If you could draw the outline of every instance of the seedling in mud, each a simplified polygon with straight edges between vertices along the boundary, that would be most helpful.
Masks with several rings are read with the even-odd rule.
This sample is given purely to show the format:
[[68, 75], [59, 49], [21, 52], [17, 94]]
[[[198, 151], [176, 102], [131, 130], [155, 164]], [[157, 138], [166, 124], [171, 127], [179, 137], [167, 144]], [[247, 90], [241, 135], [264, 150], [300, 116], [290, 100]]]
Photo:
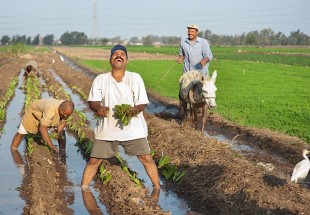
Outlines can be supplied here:
[[35, 149], [32, 143], [27, 143], [27, 148], [28, 154], [30, 157], [33, 153]]
[[162, 172], [161, 172], [164, 176], [166, 180], [171, 179], [176, 182], [180, 182], [183, 177], [185, 176], [186, 172], [184, 171], [178, 171], [178, 169], [176, 165], [175, 164], [171, 164], [169, 155], [168, 157], [165, 155], [160, 158], [158, 166], [158, 169], [162, 169]]
[[67, 125], [69, 128], [71, 130], [76, 133], [77, 133], [79, 139], [85, 139], [85, 133], [82, 128], [83, 127], [86, 125], [86, 121], [87, 119], [84, 113], [80, 111], [74, 110], [73, 115], [70, 116], [67, 121]]
[[153, 158], [155, 156], [155, 152], [156, 151], [152, 150], [150, 152], [151, 157]]
[[6, 114], [5, 108], [10, 99], [14, 94], [15, 90], [15, 87], [18, 82], [18, 78], [16, 76], [10, 83], [5, 95], [1, 101], [0, 102], [0, 121], [4, 120], [5, 118], [5, 112]]
[[100, 174], [99, 176], [101, 181], [102, 181], [105, 186], [112, 178], [112, 176], [111, 171], [108, 171], [105, 169], [103, 164], [101, 164], [100, 169], [99, 167]]
[[128, 168], [127, 166], [123, 166], [122, 169], [130, 178], [133, 182], [134, 181], [135, 184], [140, 185], [141, 185], [140, 180], [136, 177], [136, 173], [131, 173]]
[[170, 157], [165, 155], [161, 157], [159, 161], [158, 167], [159, 169], [163, 167], [168, 165], [169, 163], [170, 165]]
[[30, 156], [32, 155], [35, 149], [33, 144], [34, 140], [32, 139], [34, 139], [34, 135], [30, 134], [27, 134], [26, 138], [27, 140], [26, 145], [27, 143], [27, 149], [28, 153], [26, 153]]
[[185, 171], [179, 171], [177, 170], [177, 166], [175, 165], [171, 165], [171, 164], [167, 166], [169, 168], [164, 169], [162, 172], [162, 173], [164, 176], [166, 180], [172, 178], [173, 181], [178, 182], [179, 182], [184, 175], [185, 175]]
[[3, 110], [0, 106], [1, 110], [0, 108], [0, 119], [2, 122], [5, 118], [5, 111], [4, 107]]
[[82, 98], [82, 99], [87, 100], [88, 97], [81, 89], [74, 85], [72, 85], [72, 89], [78, 92]]
[[79, 139], [76, 145], [78, 145], [83, 149], [86, 154], [90, 154], [93, 146], [93, 142], [90, 140], [83, 139]]
[[85, 153], [89, 153], [88, 154], [91, 152], [93, 146], [93, 142], [92, 141], [88, 141], [85, 143], [86, 147]]
[[131, 173], [131, 172], [127, 166], [126, 162], [122, 159], [119, 153], [117, 153], [116, 157], [119, 162], [121, 165], [122, 170], [129, 176], [132, 181], [134, 181], [134, 183], [140, 186], [141, 184], [140, 180], [137, 178], [135, 173]]
[[186, 175], [186, 172], [184, 171], [176, 171], [172, 178], [174, 180], [172, 181], [179, 182], [180, 182], [182, 178]]

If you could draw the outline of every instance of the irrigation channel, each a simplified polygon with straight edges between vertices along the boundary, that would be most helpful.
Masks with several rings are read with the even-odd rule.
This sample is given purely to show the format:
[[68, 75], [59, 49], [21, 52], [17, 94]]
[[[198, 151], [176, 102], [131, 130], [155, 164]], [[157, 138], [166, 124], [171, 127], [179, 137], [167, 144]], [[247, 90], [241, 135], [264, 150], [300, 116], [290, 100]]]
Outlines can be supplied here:
[[[24, 154], [26, 153], [25, 141], [23, 140], [19, 148], [20, 153], [17, 151], [11, 153], [10, 147], [12, 139], [16, 131], [21, 119], [20, 114], [24, 105], [24, 100], [25, 96], [21, 89], [23, 70], [19, 76], [19, 83], [15, 90], [15, 95], [9, 104], [6, 116], [6, 123], [3, 130], [5, 131], [0, 138], [0, 170], [1, 174], [0, 181], [0, 209], [0, 214], [22, 214], [25, 201], [19, 195], [20, 187], [22, 183], [24, 172], [24, 168], [27, 168]], [[73, 210], [75, 214], [88, 214], [88, 211], [84, 204], [80, 186], [82, 175], [86, 162], [76, 146], [77, 138], [69, 133], [67, 136], [67, 145], [65, 162], [67, 171], [67, 177], [74, 185], [66, 188], [66, 192], [70, 195], [73, 200], [69, 206]], [[175, 214], [184, 214], [190, 210], [185, 201], [177, 197], [177, 195], [171, 191], [163, 188], [160, 193], [158, 204], [165, 211]], [[96, 120], [80, 96], [72, 91], [60, 77], [52, 71], [50, 71], [58, 82], [63, 86], [64, 90], [68, 93], [75, 104], [75, 108], [85, 114], [92, 128], [96, 125]], [[137, 172], [140, 180], [145, 182], [145, 186], [152, 190], [152, 185], [142, 166], [136, 157], [132, 157], [126, 156], [122, 150], [120, 150], [122, 158], [127, 161], [129, 168]], [[98, 199], [99, 193], [93, 186], [90, 190], [98, 206], [103, 214], [108, 214], [104, 205]], [[149, 112], [159, 111], [163, 108], [153, 103], [149, 108]], [[41, 92], [41, 98], [47, 98], [52, 97], [46, 92]], [[164, 180], [160, 182], [164, 185]]]

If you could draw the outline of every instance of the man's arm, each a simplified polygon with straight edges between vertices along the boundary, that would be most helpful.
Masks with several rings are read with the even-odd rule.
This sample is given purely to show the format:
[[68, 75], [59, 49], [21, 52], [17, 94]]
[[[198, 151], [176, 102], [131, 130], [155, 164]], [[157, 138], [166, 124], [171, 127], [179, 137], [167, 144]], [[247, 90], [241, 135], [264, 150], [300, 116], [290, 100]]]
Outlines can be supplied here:
[[200, 62], [202, 66], [205, 66], [210, 60], [210, 58], [208, 57], [204, 57], [206, 58], [203, 58]]
[[43, 125], [40, 125], [39, 128], [39, 130], [41, 134], [43, 141], [45, 141], [54, 151], [59, 152], [59, 151], [55, 145], [53, 143], [49, 136], [48, 131], [48, 127]]
[[57, 128], [57, 138], [60, 149], [65, 149], [66, 147], [66, 134], [64, 129], [66, 125], [66, 122], [64, 122], [60, 124]]
[[203, 40], [203, 45], [202, 50], [203, 48], [203, 52], [202, 54], [203, 58], [200, 62], [202, 66], [204, 66], [208, 63], [213, 59], [213, 55], [209, 44], [207, 40]]

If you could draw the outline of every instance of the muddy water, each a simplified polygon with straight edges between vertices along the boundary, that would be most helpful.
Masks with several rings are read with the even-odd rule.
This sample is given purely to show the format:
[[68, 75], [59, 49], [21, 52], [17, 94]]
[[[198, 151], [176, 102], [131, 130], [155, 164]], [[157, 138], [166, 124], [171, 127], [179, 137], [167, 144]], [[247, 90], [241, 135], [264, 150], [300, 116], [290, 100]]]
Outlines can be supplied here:
[[[66, 191], [71, 198], [73, 203], [69, 206], [75, 211], [75, 214], [88, 214], [87, 209], [84, 205], [84, 201], [80, 185], [81, 183], [83, 171], [86, 164], [86, 162], [80, 152], [78, 152], [78, 148], [74, 144], [78, 142], [75, 137], [69, 134], [67, 137], [66, 153], [66, 157], [65, 161], [67, 169], [67, 176], [70, 181], [75, 185], [71, 187], [67, 187]], [[56, 80], [62, 85], [64, 89], [70, 96], [75, 105], [75, 109], [84, 113], [87, 118], [90, 122], [90, 126], [95, 126], [95, 121], [93, 116], [88, 108], [80, 97], [80, 96], [72, 92], [72, 91], [60, 77], [56, 75], [54, 71], [50, 71], [53, 75]], [[99, 194], [96, 189], [91, 188], [90, 190], [95, 202], [104, 214], [108, 214], [104, 205], [99, 202], [98, 198]]]
[[6, 113], [6, 123], [4, 126], [3, 131], [4, 131], [0, 138], [0, 214], [6, 215], [9, 214], [22, 214], [25, 203], [19, 196], [19, 188], [22, 182], [25, 165], [23, 159], [24, 159], [22, 155], [24, 154], [25, 142], [23, 141], [19, 147], [20, 152], [11, 153], [10, 147], [13, 137], [17, 131], [17, 127], [20, 122], [20, 113], [22, 110], [24, 104], [24, 100], [25, 96], [20, 89], [22, 82], [22, 72], [19, 76], [19, 82], [18, 86], [15, 91], [15, 95], [9, 104]]
[[[77, 139], [73, 136], [69, 134], [67, 136], [66, 157], [65, 161], [61, 160], [66, 163], [67, 171], [67, 176], [70, 181], [73, 182], [74, 186], [67, 187], [66, 190], [67, 194], [72, 201], [69, 207], [73, 209], [75, 214], [88, 214], [87, 208], [84, 205], [84, 201], [81, 188], [80, 186], [82, 178], [83, 171], [86, 164], [86, 162], [80, 152], [77, 151], [77, 147], [73, 144], [77, 143]], [[104, 205], [98, 200], [99, 192], [91, 187], [90, 191], [94, 198], [94, 202], [101, 210], [103, 214], [108, 214]]]
[[[6, 123], [3, 129], [4, 133], [0, 136], [0, 214], [9, 215], [22, 214], [25, 203], [23, 199], [19, 195], [19, 187], [21, 186], [24, 172], [24, 169], [27, 168], [26, 162], [24, 157], [25, 151], [25, 143], [24, 139], [19, 147], [19, 151], [11, 153], [10, 147], [12, 139], [16, 132], [21, 119], [20, 114], [23, 108], [25, 96], [21, 90], [22, 78], [22, 74], [19, 77], [19, 84], [15, 91], [15, 95], [7, 108], [6, 117]], [[72, 204], [70, 206], [75, 212], [75, 214], [88, 214], [87, 208], [85, 207], [80, 185], [82, 173], [85, 166], [86, 162], [83, 158], [74, 145], [77, 141], [75, 137], [68, 135], [67, 138], [67, 159], [65, 159], [67, 167], [67, 177], [74, 183], [74, 187], [67, 187], [66, 191], [70, 199], [73, 199]], [[78, 110], [82, 110], [86, 109], [85, 105], [77, 96], [72, 94], [72, 97]], [[98, 206], [104, 214], [108, 214], [103, 204], [97, 203]], [[50, 98], [51, 96], [46, 92], [42, 92], [42, 98]], [[92, 194], [98, 196], [99, 194], [96, 190], [92, 189]]]

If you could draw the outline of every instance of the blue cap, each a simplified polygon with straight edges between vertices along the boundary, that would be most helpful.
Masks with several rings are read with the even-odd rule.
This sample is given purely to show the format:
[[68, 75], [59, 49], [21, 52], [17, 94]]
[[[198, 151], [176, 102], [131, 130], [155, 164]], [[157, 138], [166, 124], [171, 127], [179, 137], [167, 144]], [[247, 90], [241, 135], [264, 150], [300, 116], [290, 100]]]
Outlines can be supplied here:
[[123, 46], [121, 45], [115, 45], [111, 50], [110, 60], [112, 56], [116, 50], [121, 50], [125, 52], [127, 59], [128, 59], [127, 49]]

